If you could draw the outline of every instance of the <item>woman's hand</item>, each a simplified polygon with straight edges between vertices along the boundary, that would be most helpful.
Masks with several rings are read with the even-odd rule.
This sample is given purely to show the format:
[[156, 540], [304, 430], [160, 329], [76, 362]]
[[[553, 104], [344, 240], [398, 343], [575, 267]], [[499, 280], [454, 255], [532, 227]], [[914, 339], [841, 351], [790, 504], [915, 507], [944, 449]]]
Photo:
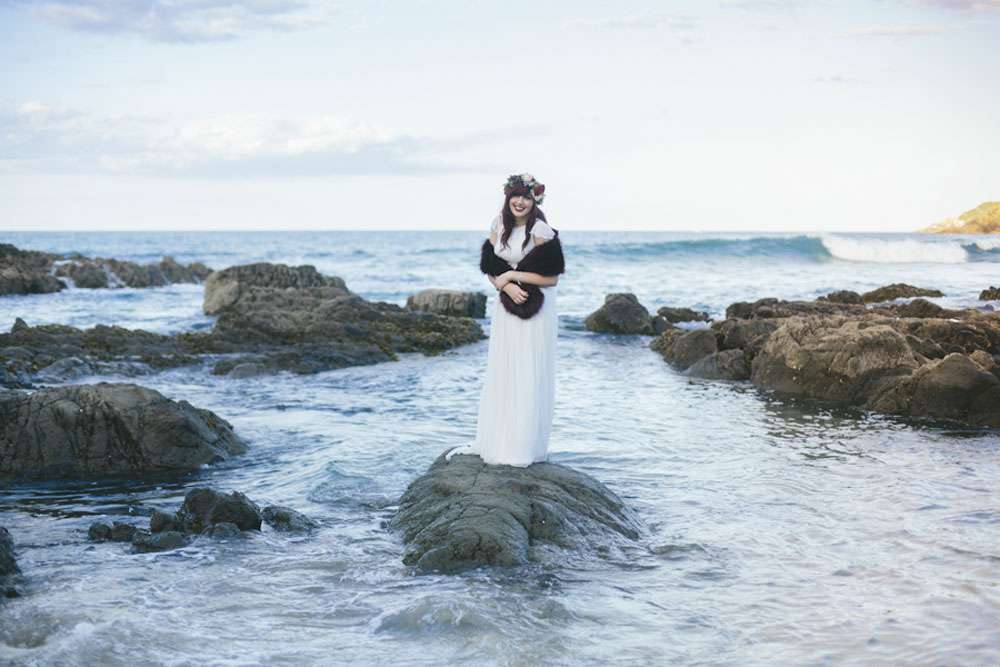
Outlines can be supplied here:
[[494, 279], [498, 290], [502, 290], [508, 283], [512, 282], [515, 278], [516, 271], [512, 270], [508, 270], [498, 276]]
[[502, 291], [506, 292], [515, 303], [516, 304], [521, 304], [527, 299], [528, 293], [519, 286], [509, 281], [503, 288]]

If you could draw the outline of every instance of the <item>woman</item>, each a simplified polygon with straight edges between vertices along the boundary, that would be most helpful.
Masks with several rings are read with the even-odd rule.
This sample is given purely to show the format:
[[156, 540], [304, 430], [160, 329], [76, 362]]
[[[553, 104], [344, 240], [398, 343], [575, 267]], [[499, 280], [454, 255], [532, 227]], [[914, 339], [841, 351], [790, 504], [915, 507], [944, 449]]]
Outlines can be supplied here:
[[538, 205], [544, 200], [544, 187], [529, 174], [510, 176], [505, 186], [505, 202], [500, 214], [493, 220], [490, 231], [490, 241], [496, 254], [510, 264], [513, 269], [495, 277], [487, 276], [496, 289], [505, 293], [517, 304], [523, 303], [528, 295], [517, 283], [538, 285], [544, 295], [541, 308], [534, 316], [524, 319], [508, 312], [502, 305], [498, 294], [492, 309], [486, 374], [480, 398], [476, 438], [473, 443], [448, 452], [446, 460], [455, 454], [478, 454], [485, 463], [525, 467], [548, 459], [548, 446], [554, 409], [555, 363], [557, 328], [556, 275], [550, 276], [515, 270], [519, 261], [536, 246], [546, 243], [556, 236]]

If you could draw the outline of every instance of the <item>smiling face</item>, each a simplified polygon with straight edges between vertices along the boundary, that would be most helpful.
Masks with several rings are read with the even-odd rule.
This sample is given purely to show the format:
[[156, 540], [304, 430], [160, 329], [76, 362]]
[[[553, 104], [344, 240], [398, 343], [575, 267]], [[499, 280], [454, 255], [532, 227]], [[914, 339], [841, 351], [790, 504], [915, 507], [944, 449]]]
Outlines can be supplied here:
[[509, 201], [509, 207], [512, 214], [519, 219], [524, 219], [530, 212], [534, 205], [533, 199], [529, 197], [521, 195], [513, 195]]

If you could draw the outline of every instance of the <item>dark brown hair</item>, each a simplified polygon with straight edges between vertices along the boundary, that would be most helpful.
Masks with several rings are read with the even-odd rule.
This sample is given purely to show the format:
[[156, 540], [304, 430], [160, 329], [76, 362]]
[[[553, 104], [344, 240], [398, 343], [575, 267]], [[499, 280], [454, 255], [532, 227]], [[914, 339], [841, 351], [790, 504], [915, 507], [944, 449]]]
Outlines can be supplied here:
[[519, 195], [532, 199], [533, 205], [528, 215], [528, 220], [525, 226], [525, 238], [522, 244], [522, 249], [526, 246], [530, 237], [531, 231], [537, 219], [547, 222], [544, 212], [537, 206], [529, 188], [525, 186], [516, 186], [506, 195], [501, 214], [503, 230], [500, 236], [502, 247], [508, 247], [508, 240], [513, 231], [515, 224], [515, 218], [510, 209], [509, 203], [511, 198]]

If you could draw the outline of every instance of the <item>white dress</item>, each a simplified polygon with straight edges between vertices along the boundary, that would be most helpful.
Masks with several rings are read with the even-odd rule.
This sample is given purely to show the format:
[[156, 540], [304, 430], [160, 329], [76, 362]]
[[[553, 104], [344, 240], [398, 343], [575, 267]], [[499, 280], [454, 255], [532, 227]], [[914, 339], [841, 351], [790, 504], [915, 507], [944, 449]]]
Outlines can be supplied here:
[[[548, 459], [548, 448], [554, 409], [555, 385], [555, 359], [557, 335], [557, 286], [540, 286], [544, 298], [540, 311], [527, 320], [507, 312], [498, 296], [493, 300], [486, 372], [480, 398], [476, 437], [473, 443], [454, 449], [445, 456], [449, 459], [455, 454], [478, 454], [485, 463], [525, 467]], [[501, 245], [502, 226], [498, 215], [490, 229], [497, 232], [494, 251], [515, 269], [517, 264], [535, 245], [534, 238], [522, 249], [526, 226], [514, 226], [506, 248]], [[532, 236], [549, 239], [556, 235], [543, 220], [537, 220], [532, 229]]]

